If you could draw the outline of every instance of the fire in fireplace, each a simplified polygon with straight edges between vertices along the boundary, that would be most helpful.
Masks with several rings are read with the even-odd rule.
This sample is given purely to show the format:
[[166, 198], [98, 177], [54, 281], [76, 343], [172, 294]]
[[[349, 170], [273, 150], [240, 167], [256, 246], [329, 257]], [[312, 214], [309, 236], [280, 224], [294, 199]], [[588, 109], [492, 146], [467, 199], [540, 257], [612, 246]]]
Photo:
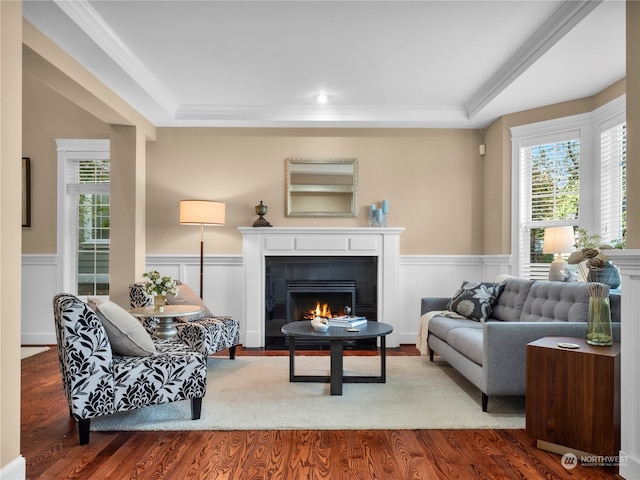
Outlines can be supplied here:
[[336, 281], [324, 280], [320, 281], [294, 280], [286, 282], [288, 322], [304, 320], [309, 320], [317, 316], [328, 318], [345, 314], [345, 309], [351, 310], [355, 303], [356, 281]]
[[325, 318], [331, 318], [335, 316], [327, 303], [324, 303], [321, 305], [320, 301], [318, 301], [315, 308], [304, 312], [303, 317], [306, 320], [310, 320], [318, 317]]
[[319, 317], [328, 319], [346, 315], [350, 315], [352, 312], [352, 308], [347, 305], [340, 309], [335, 308], [332, 310], [328, 303], [322, 303], [317, 300], [315, 308], [313, 308], [303, 312], [303, 320], [311, 320]]

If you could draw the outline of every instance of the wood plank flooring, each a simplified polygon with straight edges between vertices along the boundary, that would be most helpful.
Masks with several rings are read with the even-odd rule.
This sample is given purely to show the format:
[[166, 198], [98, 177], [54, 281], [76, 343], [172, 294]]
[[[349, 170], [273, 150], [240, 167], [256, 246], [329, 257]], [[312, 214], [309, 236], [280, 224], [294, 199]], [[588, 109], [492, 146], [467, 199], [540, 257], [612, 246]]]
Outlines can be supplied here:
[[[535, 448], [535, 440], [527, 436], [524, 430], [403, 430], [327, 431], [196, 431], [174, 432], [92, 432], [89, 445], [79, 447], [76, 422], [70, 419], [62, 388], [56, 349], [54, 345], [50, 351], [22, 360], [21, 454], [26, 458], [28, 480], [51, 479], [172, 479], [303, 480], [379, 479], [386, 480], [492, 479], [617, 479], [617, 468], [604, 468], [579, 465], [570, 471], [562, 467], [559, 456]], [[238, 355], [287, 355], [282, 351], [260, 351], [239, 348]], [[388, 355], [417, 355], [414, 346], [403, 346], [398, 349], [388, 349]], [[375, 352], [356, 351], [345, 354], [371, 355]], [[329, 353], [308, 351], [307, 355], [325, 355]]]

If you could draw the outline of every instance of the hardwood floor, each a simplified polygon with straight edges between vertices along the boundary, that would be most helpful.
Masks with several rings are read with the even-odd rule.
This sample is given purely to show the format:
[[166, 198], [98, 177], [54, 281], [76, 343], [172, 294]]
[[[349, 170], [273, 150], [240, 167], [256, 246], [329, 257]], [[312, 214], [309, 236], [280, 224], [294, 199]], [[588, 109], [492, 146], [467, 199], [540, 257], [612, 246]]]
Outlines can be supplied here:
[[[28, 479], [220, 479], [258, 480], [267, 479], [347, 479], [420, 480], [459, 479], [617, 479], [617, 468], [604, 468], [579, 465], [570, 470], [562, 468], [560, 456], [536, 449], [534, 440], [521, 430], [279, 431], [105, 432], [92, 432], [89, 445], [79, 446], [76, 422], [70, 419], [62, 388], [56, 350], [55, 345], [47, 352], [22, 360], [21, 454], [26, 458]], [[287, 355], [282, 351], [259, 351], [239, 348], [238, 355]], [[388, 355], [417, 355], [414, 346], [403, 346], [399, 349], [388, 349]], [[358, 351], [345, 354], [371, 355], [376, 353]], [[307, 355], [325, 355], [329, 353], [308, 351]]]

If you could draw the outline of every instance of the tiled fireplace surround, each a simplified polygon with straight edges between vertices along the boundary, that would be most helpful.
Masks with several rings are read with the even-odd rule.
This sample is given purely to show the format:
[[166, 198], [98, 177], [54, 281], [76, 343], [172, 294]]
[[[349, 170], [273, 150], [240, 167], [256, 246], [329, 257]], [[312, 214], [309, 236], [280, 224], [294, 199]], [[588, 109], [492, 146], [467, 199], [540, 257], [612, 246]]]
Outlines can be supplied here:
[[394, 332], [387, 337], [387, 347], [397, 347], [399, 343], [397, 330], [398, 320], [399, 286], [399, 238], [404, 228], [318, 228], [240, 227], [243, 237], [245, 344], [248, 348], [265, 347], [265, 274], [266, 258], [272, 256], [312, 257], [371, 256], [377, 257], [377, 320], [394, 326]]

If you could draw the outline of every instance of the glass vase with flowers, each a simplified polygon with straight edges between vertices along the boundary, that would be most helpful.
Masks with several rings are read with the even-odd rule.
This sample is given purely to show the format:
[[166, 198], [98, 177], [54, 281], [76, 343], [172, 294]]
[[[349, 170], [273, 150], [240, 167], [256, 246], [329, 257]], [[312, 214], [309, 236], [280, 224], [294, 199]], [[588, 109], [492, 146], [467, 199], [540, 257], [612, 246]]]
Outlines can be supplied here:
[[145, 292], [150, 296], [153, 297], [154, 306], [157, 311], [163, 311], [166, 300], [166, 295], [170, 294], [176, 296], [178, 295], [178, 290], [175, 281], [169, 276], [163, 276], [156, 270], [143, 273], [143, 276], [146, 280], [144, 287]]
[[604, 346], [612, 344], [612, 333], [610, 303], [609, 297], [610, 285], [617, 283], [619, 286], [619, 274], [617, 269], [610, 261], [608, 256], [604, 253], [602, 248], [586, 247], [579, 251], [573, 252], [567, 260], [568, 264], [577, 264], [582, 276], [585, 280], [589, 294], [589, 299], [586, 340], [587, 344]]

